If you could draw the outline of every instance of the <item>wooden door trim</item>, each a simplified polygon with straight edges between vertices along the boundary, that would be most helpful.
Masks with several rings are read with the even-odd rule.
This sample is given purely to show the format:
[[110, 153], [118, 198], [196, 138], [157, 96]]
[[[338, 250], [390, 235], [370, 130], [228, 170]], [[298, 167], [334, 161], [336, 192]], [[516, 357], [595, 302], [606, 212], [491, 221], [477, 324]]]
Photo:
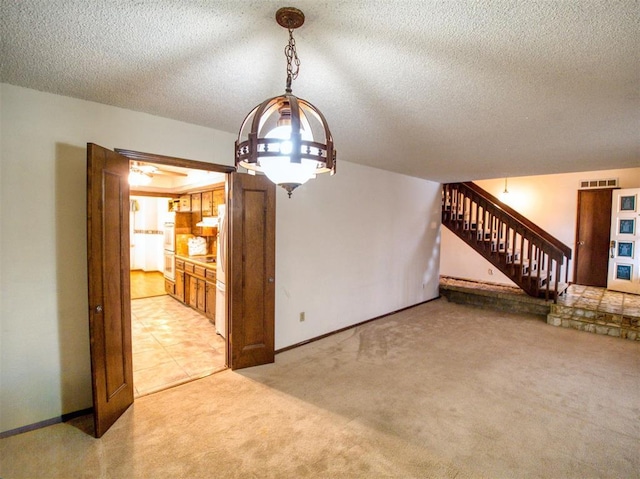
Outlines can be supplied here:
[[172, 166], [203, 170], [224, 173], [232, 173], [236, 171], [236, 167], [209, 163], [201, 161], [167, 156], [125, 149], [115, 148], [114, 151], [123, 156], [133, 160]]

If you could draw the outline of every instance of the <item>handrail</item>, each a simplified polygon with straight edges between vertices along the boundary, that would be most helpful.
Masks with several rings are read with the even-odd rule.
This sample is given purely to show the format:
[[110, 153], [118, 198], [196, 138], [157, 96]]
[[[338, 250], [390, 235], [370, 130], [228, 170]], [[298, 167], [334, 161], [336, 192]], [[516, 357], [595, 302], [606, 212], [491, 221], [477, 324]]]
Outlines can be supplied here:
[[525, 226], [560, 252], [570, 260], [572, 257], [572, 251], [570, 247], [544, 230], [524, 216], [507, 205], [493, 195], [472, 182], [463, 182], [461, 183], [450, 183], [449, 186], [455, 189], [456, 185], [461, 185], [471, 190], [483, 198], [491, 202], [495, 208], [503, 211], [514, 220]]
[[[565, 282], [568, 283], [569, 263], [572, 256], [572, 249], [491, 194], [472, 182], [443, 184], [442, 223], [529, 294], [535, 297], [542, 293], [548, 300], [552, 293], [554, 302], [566, 286], [559, 283], [564, 269]], [[552, 277], [554, 284], [551, 290]]]

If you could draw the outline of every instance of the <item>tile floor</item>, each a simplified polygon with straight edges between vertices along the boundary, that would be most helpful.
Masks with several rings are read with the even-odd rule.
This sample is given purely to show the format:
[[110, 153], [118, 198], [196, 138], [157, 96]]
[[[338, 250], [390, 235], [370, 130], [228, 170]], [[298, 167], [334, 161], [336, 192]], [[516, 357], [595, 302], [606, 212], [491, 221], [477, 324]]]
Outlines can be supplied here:
[[132, 339], [135, 398], [212, 374], [225, 368], [225, 340], [216, 333], [214, 325], [204, 316], [167, 295], [149, 298], [132, 300]]
[[602, 288], [572, 284], [562, 296], [558, 298], [558, 304], [574, 307], [634, 317], [640, 317], [640, 295], [613, 291]]

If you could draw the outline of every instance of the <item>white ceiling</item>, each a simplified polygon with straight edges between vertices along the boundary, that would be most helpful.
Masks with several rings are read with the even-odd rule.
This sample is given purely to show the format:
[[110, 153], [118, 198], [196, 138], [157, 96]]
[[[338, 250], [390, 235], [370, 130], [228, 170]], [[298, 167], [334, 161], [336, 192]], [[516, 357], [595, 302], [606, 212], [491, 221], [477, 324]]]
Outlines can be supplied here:
[[131, 109], [236, 133], [245, 115], [260, 101], [284, 92], [285, 62], [283, 51], [289, 34], [274, 21], [275, 10], [284, 5], [303, 9], [307, 22], [294, 33], [301, 62], [300, 77], [293, 83], [293, 93], [319, 107], [328, 119], [340, 159], [440, 181], [450, 181], [640, 166], [640, 3], [636, 0], [448, 0], [325, 0], [281, 1], [235, 0], [181, 1], [165, 0], [1, 0], [2, 82]]

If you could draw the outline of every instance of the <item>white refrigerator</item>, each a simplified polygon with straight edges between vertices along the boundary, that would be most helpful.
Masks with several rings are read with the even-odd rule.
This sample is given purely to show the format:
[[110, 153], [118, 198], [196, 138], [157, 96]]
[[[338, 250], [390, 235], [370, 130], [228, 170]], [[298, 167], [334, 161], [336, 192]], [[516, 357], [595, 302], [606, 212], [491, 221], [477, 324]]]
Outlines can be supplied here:
[[226, 296], [226, 274], [225, 270], [227, 259], [227, 223], [225, 205], [218, 205], [218, 230], [217, 247], [216, 296], [215, 325], [217, 333], [226, 338], [227, 317]]

